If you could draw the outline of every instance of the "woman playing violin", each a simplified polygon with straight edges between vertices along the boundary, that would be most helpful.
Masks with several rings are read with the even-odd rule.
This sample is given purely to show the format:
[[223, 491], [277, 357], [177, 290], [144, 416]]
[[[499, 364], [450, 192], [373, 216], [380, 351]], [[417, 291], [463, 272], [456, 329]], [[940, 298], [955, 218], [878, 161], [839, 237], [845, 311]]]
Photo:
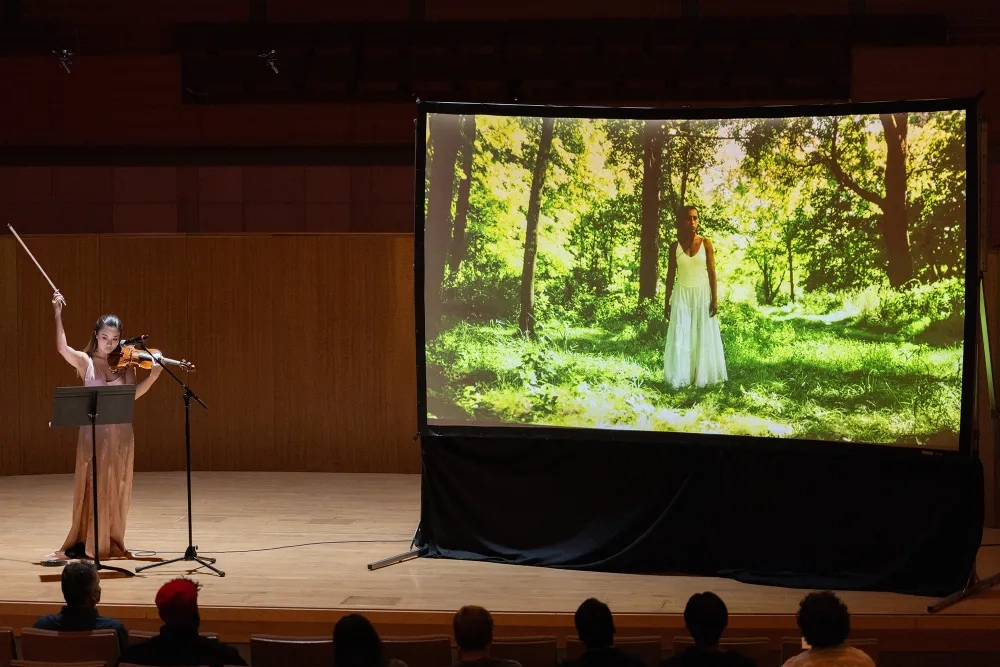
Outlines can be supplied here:
[[[133, 429], [130, 424], [96, 426], [97, 446], [99, 529], [98, 547], [100, 558], [129, 557], [124, 545], [126, 521], [130, 505], [133, 475], [134, 443]], [[61, 316], [63, 303], [61, 294], [57, 291], [53, 295], [57, 351], [73, 367], [86, 386], [136, 384], [136, 399], [145, 394], [162, 371], [162, 367], [154, 364], [149, 375], [139, 383], [133, 367], [118, 368], [116, 363], [109, 364], [109, 356], [118, 351], [123, 332], [121, 320], [113, 314], [102, 315], [95, 324], [89, 344], [82, 352], [68, 346]], [[91, 430], [89, 426], [80, 428], [77, 445], [72, 520], [71, 527], [61, 550], [46, 557], [52, 559], [93, 558], [94, 550], [93, 519], [91, 506], [92, 490], [91, 459], [92, 455]]]

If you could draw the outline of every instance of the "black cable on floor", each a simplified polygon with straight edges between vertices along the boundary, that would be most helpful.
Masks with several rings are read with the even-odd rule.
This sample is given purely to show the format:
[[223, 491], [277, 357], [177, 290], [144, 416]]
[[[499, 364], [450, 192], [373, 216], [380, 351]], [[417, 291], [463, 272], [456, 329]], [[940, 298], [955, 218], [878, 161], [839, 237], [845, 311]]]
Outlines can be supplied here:
[[[320, 545], [341, 544], [388, 544], [409, 543], [409, 539], [377, 539], [373, 540], [344, 540], [322, 541], [260, 548], [217, 551], [211, 552], [207, 551], [198, 553], [203, 555], [218, 554], [229, 554], [261, 552], [295, 548]], [[131, 550], [132, 555], [136, 557], [149, 557], [159, 555], [183, 555], [184, 552], [161, 552], [136, 549], [138, 550]]]

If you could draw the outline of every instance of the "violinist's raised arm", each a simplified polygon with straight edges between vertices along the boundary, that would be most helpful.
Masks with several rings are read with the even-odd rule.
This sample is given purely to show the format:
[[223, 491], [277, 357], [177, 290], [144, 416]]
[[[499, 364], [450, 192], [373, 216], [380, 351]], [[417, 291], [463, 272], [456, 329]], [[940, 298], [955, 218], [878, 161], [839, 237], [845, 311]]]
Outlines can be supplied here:
[[57, 350], [64, 359], [77, 370], [78, 374], [82, 380], [85, 376], [88, 364], [87, 356], [84, 352], [74, 349], [68, 345], [61, 316], [63, 305], [63, 298], [60, 292], [56, 290], [53, 295], [52, 302], [54, 310], [55, 325], [56, 331], [56, 346]]

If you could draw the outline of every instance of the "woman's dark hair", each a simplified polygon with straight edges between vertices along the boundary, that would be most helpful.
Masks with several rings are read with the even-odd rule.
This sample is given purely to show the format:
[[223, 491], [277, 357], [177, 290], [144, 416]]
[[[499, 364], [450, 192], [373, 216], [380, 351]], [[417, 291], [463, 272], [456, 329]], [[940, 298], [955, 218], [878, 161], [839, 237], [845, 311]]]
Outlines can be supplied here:
[[850, 615], [847, 607], [832, 591], [810, 593], [802, 600], [797, 617], [798, 625], [807, 643], [814, 648], [821, 649], [839, 646], [845, 642], [850, 632]]
[[381, 640], [376, 630], [367, 618], [357, 613], [342, 617], [336, 624], [333, 631], [334, 667], [382, 667], [384, 663], [384, 658]]
[[678, 219], [689, 211], [692, 210], [697, 211], [699, 207], [692, 205], [679, 205], [675, 210], [675, 219]]
[[106, 327], [117, 329], [119, 333], [119, 339], [123, 338], [124, 334], [121, 321], [115, 314], [105, 314], [100, 317], [95, 324], [91, 339], [84, 351], [88, 356], [92, 356], [97, 349], [97, 336], [101, 329]]

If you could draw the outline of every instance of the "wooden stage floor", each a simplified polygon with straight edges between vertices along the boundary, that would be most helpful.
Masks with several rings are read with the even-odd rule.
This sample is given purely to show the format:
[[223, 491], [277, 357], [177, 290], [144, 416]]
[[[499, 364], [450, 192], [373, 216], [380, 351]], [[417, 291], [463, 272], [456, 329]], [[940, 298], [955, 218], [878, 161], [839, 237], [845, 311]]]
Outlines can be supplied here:
[[[152, 570], [133, 578], [102, 577], [103, 612], [123, 618], [131, 627], [153, 629], [159, 625], [152, 601], [159, 586], [171, 577], [190, 574], [204, 585], [200, 597], [204, 627], [218, 631], [231, 641], [245, 641], [250, 632], [327, 635], [338, 617], [353, 610], [368, 614], [385, 634], [448, 632], [452, 612], [463, 604], [482, 604], [497, 615], [497, 634], [572, 634], [572, 612], [585, 597], [595, 596], [608, 602], [617, 616], [620, 633], [678, 635], [683, 627], [682, 610], [691, 593], [713, 589], [728, 603], [732, 634], [796, 635], [794, 614], [804, 591], [742, 584], [728, 579], [596, 573], [459, 561], [420, 559], [369, 572], [367, 563], [407, 550], [419, 513], [419, 477], [408, 475], [195, 472], [193, 476], [195, 542], [201, 555], [216, 556], [227, 575], [224, 579], [181, 563]], [[40, 566], [41, 556], [61, 546], [70, 518], [71, 477], [67, 475], [0, 477], [0, 624], [20, 628], [60, 605], [59, 569]], [[884, 649], [912, 644], [916, 629], [922, 646], [947, 651], [974, 641], [981, 650], [1000, 650], [1000, 588], [933, 616], [925, 612], [930, 599], [883, 593], [842, 593], [852, 612], [854, 631], [882, 636]], [[133, 552], [155, 551], [157, 559], [179, 556], [187, 543], [184, 473], [137, 473], [126, 541]], [[1000, 549], [996, 532], [988, 530], [980, 561], [981, 575], [1000, 571]], [[140, 561], [114, 561], [133, 570]]]

